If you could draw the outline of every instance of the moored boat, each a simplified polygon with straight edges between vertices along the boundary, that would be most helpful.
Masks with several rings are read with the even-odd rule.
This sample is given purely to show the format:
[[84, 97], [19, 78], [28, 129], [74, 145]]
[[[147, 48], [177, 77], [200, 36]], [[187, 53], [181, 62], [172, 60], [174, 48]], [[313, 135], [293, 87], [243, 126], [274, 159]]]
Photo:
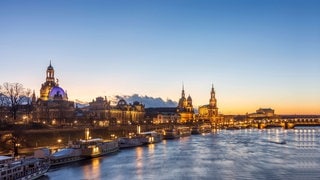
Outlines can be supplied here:
[[166, 139], [173, 139], [181, 137], [179, 135], [179, 133], [176, 128], [170, 128], [168, 129], [164, 129], [163, 132], [163, 138]]
[[130, 137], [132, 138], [126, 137], [122, 137], [118, 138], [118, 144], [120, 149], [125, 148], [135, 147], [140, 146], [144, 143], [141, 142], [141, 138], [137, 137]]
[[191, 134], [195, 135], [196, 134], [201, 134], [200, 129], [198, 126], [195, 126], [191, 128]]
[[151, 131], [149, 132], [143, 132], [137, 135], [140, 139], [140, 140], [142, 143], [143, 144], [151, 144], [161, 142], [163, 138], [162, 134], [159, 133], [155, 131]]
[[91, 139], [90, 135], [90, 131], [89, 128], [85, 128], [85, 138], [84, 140], [80, 140], [73, 142], [73, 146], [79, 147], [81, 150], [81, 156], [85, 158], [91, 158], [101, 156], [108, 154], [113, 153], [119, 150], [119, 148], [117, 140], [106, 140], [101, 138], [97, 138]]
[[163, 135], [164, 139], [174, 139], [182, 137], [189, 136], [191, 135], [191, 131], [189, 127], [183, 126], [177, 126], [179, 127], [174, 127], [166, 129], [163, 130]]
[[180, 138], [181, 137], [190, 136], [191, 135], [191, 131], [189, 127], [183, 126], [179, 127], [177, 127], [177, 130]]
[[50, 166], [49, 160], [45, 159], [41, 159], [33, 157], [16, 158], [5, 156], [0, 156], [0, 179], [3, 180], [18, 179], [25, 180], [36, 179], [44, 175], [48, 170]]
[[86, 158], [82, 156], [81, 149], [79, 148], [63, 148], [54, 153], [50, 155], [50, 160], [51, 166], [53, 166], [65, 164], [74, 162], [79, 161], [84, 159]]
[[211, 133], [212, 132], [212, 128], [211, 124], [205, 124], [201, 126], [200, 129], [201, 133]]
[[80, 140], [75, 142], [76, 145], [80, 145], [79, 146], [81, 150], [81, 156], [87, 158], [97, 157], [116, 152], [120, 149], [119, 148], [117, 140], [106, 140], [99, 138], [94, 138], [96, 139]]

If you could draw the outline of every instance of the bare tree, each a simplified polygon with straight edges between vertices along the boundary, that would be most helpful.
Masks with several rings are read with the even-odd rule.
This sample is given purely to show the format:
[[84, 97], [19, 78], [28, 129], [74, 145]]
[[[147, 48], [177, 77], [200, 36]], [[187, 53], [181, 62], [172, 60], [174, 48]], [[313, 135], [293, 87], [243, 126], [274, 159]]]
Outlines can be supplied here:
[[2, 85], [4, 86], [0, 88], [0, 93], [3, 94], [6, 99], [7, 104], [10, 110], [11, 116], [15, 121], [17, 117], [17, 112], [21, 106], [21, 105], [30, 103], [30, 99], [31, 91], [30, 89], [25, 89], [22, 84], [18, 83], [9, 83], [7, 82]]
[[14, 156], [18, 156], [19, 154], [19, 149], [24, 143], [25, 145], [25, 133], [23, 129], [18, 127], [16, 127], [12, 132], [4, 135], [0, 138], [0, 143], [1, 143], [3, 147], [0, 147], [4, 150], [8, 150], [12, 151]]
[[1, 85], [0, 87], [0, 122], [4, 120], [6, 115], [7, 115], [8, 102], [8, 98], [2, 93], [1, 92]]

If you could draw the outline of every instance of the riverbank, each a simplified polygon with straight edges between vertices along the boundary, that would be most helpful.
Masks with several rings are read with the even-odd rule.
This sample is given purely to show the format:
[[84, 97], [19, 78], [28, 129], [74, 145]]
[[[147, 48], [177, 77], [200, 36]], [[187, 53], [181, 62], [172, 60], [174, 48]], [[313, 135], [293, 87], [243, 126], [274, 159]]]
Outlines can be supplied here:
[[[68, 142], [74, 140], [84, 139], [84, 129], [87, 127], [65, 127], [61, 128], [39, 129], [19, 130], [16, 134], [20, 140], [19, 147], [19, 154], [26, 155], [33, 154], [34, 150], [43, 147], [47, 147], [56, 148], [67, 146]], [[121, 126], [99, 127], [90, 127], [90, 135], [92, 138], [96, 138], [111, 139], [117, 137], [122, 137], [127, 136], [131, 133], [137, 133], [137, 126], [133, 125], [129, 125], [127, 126]], [[160, 129], [168, 127], [168, 125], [140, 125], [141, 132], [153, 130]], [[8, 148], [0, 147], [0, 154], [10, 154], [10, 150], [8, 146]], [[2, 137], [15, 131], [1, 131], [0, 135]]]

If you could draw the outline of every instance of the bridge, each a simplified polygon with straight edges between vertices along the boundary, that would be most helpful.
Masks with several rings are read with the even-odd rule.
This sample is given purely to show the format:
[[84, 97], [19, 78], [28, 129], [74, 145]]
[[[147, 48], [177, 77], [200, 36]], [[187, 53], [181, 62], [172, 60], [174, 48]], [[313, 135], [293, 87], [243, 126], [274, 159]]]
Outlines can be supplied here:
[[247, 119], [235, 122], [232, 122], [232, 124], [228, 123], [229, 128], [231, 126], [242, 128], [246, 128], [251, 127], [260, 129], [276, 127], [281, 127], [285, 129], [291, 129], [298, 126], [320, 126], [320, 115], [289, 115], [285, 116], [281, 116], [274, 118], [251, 119]]

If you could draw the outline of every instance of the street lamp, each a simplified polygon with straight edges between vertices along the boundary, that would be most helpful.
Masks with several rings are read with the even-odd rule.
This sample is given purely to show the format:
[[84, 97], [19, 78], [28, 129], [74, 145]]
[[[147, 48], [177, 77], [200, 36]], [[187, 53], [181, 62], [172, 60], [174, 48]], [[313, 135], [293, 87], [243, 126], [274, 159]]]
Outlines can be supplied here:
[[60, 145], [62, 141], [63, 140], [59, 139], [57, 141], [59, 146], [57, 147], [60, 148]]

